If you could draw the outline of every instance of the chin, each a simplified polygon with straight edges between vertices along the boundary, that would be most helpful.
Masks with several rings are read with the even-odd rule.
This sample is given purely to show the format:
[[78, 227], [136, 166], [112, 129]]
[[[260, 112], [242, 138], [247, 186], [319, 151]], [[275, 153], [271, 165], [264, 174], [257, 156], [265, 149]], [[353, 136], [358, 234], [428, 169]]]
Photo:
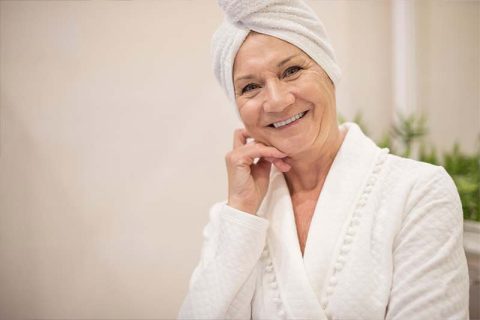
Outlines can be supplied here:
[[290, 157], [294, 156], [296, 154], [303, 152], [307, 150], [311, 144], [307, 143], [304, 141], [292, 141], [288, 143], [281, 143], [272, 145], [280, 151], [286, 154]]

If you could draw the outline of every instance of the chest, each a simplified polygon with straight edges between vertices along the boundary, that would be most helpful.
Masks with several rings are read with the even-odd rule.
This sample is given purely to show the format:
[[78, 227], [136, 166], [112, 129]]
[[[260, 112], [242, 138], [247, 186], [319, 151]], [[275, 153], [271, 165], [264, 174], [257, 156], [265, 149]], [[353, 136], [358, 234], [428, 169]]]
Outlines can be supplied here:
[[303, 199], [303, 201], [298, 201], [293, 203], [294, 214], [297, 233], [299, 243], [302, 254], [303, 255], [311, 223], [314, 213], [317, 201], [317, 199]]
[[[335, 250], [336, 245], [341, 238], [344, 219], [337, 225], [328, 220], [324, 210], [315, 212], [315, 224], [311, 224], [317, 204], [306, 202], [302, 205], [295, 207], [295, 220], [297, 233], [302, 255], [305, 251], [307, 238], [309, 237], [309, 251], [307, 260], [297, 259], [285, 253], [288, 249], [277, 244], [277, 248], [282, 248], [278, 256], [273, 255], [273, 268], [268, 266], [271, 258], [262, 258], [259, 268], [259, 274], [262, 280], [257, 282], [257, 288], [256, 297], [253, 309], [254, 318], [267, 319], [276, 319], [278, 309], [277, 294], [283, 298], [282, 302], [288, 305], [298, 297], [307, 297], [312, 289], [315, 294], [314, 298], [320, 301], [327, 290], [333, 291], [328, 300], [331, 319], [358, 319], [358, 314], [362, 314], [364, 319], [383, 319], [392, 281], [391, 250], [394, 237], [387, 218], [380, 215], [383, 211], [372, 210], [369, 205], [363, 212], [362, 222], [357, 228], [354, 241], [348, 255]], [[329, 270], [336, 266], [338, 257], [349, 260], [348, 264], [342, 264], [342, 270], [335, 275], [335, 280], [333, 288]], [[276, 288], [271, 287], [272, 271], [279, 283], [279, 290], [285, 287], [285, 292], [278, 292]], [[295, 289], [287, 286], [294, 277]], [[303, 288], [300, 292], [294, 293], [297, 288]], [[290, 246], [291, 250], [299, 250], [293, 246]], [[308, 281], [302, 282], [304, 275]], [[329, 241], [323, 241], [327, 236]], [[320, 238], [318, 232], [322, 230]], [[323, 226], [318, 227], [317, 222]], [[269, 251], [274, 254], [275, 250]]]

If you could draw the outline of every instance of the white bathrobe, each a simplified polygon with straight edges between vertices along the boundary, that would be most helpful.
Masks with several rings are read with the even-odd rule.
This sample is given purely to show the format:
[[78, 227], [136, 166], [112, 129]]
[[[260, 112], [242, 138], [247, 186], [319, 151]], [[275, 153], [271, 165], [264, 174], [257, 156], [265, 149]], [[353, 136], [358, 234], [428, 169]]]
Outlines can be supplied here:
[[388, 154], [388, 149], [379, 149], [354, 123], [345, 123], [348, 132], [328, 174], [316, 206], [310, 227], [303, 258], [300, 250], [290, 195], [283, 174], [276, 170], [272, 170], [269, 190], [256, 216], [231, 208], [223, 202], [213, 206], [210, 213], [210, 221], [204, 230], [204, 242], [200, 261], [191, 278], [188, 293], [178, 314], [181, 319], [406, 319], [468, 319], [468, 271], [462, 242], [463, 220], [461, 204], [455, 185], [444, 168]]

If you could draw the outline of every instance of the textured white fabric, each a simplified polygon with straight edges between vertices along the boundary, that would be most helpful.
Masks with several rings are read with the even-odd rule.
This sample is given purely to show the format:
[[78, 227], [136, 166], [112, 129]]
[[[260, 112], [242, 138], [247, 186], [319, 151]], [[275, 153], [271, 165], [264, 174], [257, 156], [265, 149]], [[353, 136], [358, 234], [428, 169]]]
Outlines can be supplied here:
[[226, 14], [226, 19], [214, 34], [212, 41], [213, 69], [217, 79], [231, 101], [235, 101], [235, 97], [232, 74], [235, 56], [250, 30], [273, 36], [286, 41], [300, 48], [321, 66], [335, 84], [340, 80], [341, 72], [335, 60], [334, 50], [329, 42], [324, 26], [311, 8], [301, 0], [219, 0], [220, 6]]
[[462, 243], [463, 222], [461, 205], [455, 185], [443, 168], [388, 154], [387, 150], [378, 148], [355, 124], [347, 123], [348, 132], [325, 181], [313, 216], [303, 258], [300, 250], [289, 192], [282, 173], [273, 169], [267, 195], [256, 217], [221, 204], [212, 207], [210, 221], [205, 230], [205, 241], [200, 262], [192, 276], [188, 292], [179, 314], [180, 319], [373, 319], [468, 319], [468, 271]]

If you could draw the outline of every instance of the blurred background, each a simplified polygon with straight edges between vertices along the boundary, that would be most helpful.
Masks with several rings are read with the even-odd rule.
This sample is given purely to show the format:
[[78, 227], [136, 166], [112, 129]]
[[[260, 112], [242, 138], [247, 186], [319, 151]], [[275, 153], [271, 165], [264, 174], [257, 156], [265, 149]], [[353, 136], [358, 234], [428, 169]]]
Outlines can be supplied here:
[[[213, 0], [109, 1], [38, 1], [0, 1], [0, 319], [34, 318], [39, 319], [175, 319], [200, 253], [203, 226], [207, 223], [209, 206], [226, 198], [226, 174], [223, 155], [230, 150], [233, 130], [241, 125], [231, 104], [215, 81], [211, 68], [210, 40], [223, 15]], [[325, 24], [344, 75], [337, 89], [337, 106], [341, 119], [359, 121], [370, 136], [380, 144], [388, 145], [398, 153], [449, 166], [461, 191], [466, 217], [466, 245], [470, 266], [472, 288], [478, 295], [480, 247], [478, 172], [480, 119], [480, 2], [457, 0], [310, 0], [310, 4]], [[472, 319], [478, 314], [478, 300], [472, 300]]]

